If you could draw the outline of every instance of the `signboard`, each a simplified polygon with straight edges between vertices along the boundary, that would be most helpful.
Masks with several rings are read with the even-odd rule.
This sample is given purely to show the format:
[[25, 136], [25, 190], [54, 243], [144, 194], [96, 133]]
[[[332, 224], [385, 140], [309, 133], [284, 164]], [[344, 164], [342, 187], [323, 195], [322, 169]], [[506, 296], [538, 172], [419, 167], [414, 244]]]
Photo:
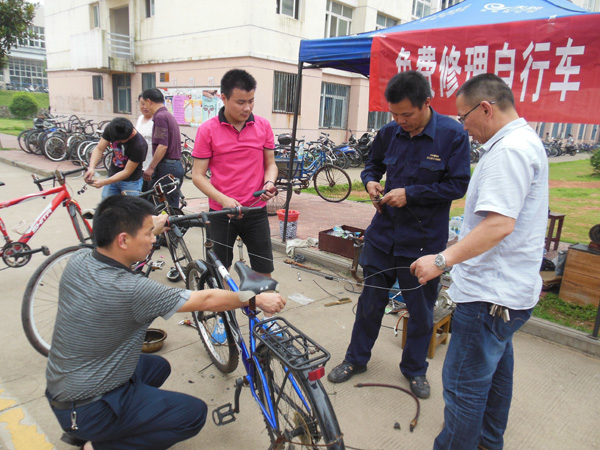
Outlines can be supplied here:
[[409, 70], [420, 70], [430, 82], [432, 90], [432, 105], [439, 113], [456, 115], [455, 95], [460, 85], [473, 76], [482, 73], [496, 73], [513, 89], [519, 114], [529, 121], [547, 121], [569, 123], [600, 123], [600, 48], [598, 15], [592, 14], [549, 19], [502, 23], [490, 25], [400, 32], [374, 36], [371, 54], [370, 111], [389, 111], [383, 94], [388, 81], [394, 74]]
[[223, 104], [220, 95], [220, 88], [208, 87], [197, 87], [191, 88], [177, 87], [171, 88], [159, 88], [165, 97], [165, 106], [176, 119], [179, 125], [183, 125], [197, 127], [202, 123], [211, 118], [215, 117]]

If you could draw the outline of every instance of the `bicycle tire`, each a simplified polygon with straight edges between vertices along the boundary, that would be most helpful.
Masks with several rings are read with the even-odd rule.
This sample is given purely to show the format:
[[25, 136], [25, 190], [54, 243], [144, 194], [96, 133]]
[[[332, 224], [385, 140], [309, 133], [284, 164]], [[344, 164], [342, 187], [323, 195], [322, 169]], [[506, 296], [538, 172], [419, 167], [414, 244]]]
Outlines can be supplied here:
[[354, 149], [352, 149], [346, 153], [346, 155], [349, 161], [349, 166], [352, 168], [357, 168], [361, 166], [362, 164], [362, 156], [358, 150]]
[[324, 165], [315, 172], [313, 179], [315, 189], [318, 195], [325, 200], [331, 202], [340, 202], [346, 199], [350, 194], [352, 186], [350, 177], [344, 170], [332, 165]]
[[63, 139], [57, 136], [50, 136], [45, 140], [43, 148], [43, 152], [46, 157], [51, 160], [57, 162], [63, 161], [67, 156], [67, 146]]
[[287, 198], [287, 186], [277, 186], [277, 194], [266, 203], [266, 207], [267, 213], [270, 216], [276, 215], [278, 210], [283, 209], [285, 205]]
[[183, 237], [185, 230], [182, 229], [176, 226], [172, 226], [171, 229], [165, 232], [167, 246], [175, 268], [179, 273], [184, 282], [185, 282], [187, 278], [186, 269], [189, 264], [193, 262], [191, 255]]
[[26, 337], [32, 346], [43, 356], [48, 356], [50, 348], [58, 306], [58, 295], [60, 279], [68, 261], [75, 252], [86, 247], [80, 246], [71, 246], [56, 252], [47, 258], [36, 270], [28, 282], [24, 293], [21, 313], [22, 323]]
[[[223, 312], [199, 311], [192, 313], [197, 330], [207, 352], [211, 360], [217, 369], [224, 373], [231, 373], [237, 368], [239, 361], [239, 353], [231, 330]], [[200, 267], [199, 262], [193, 261], [186, 269], [186, 288], [192, 290], [202, 290], [206, 288], [223, 288], [222, 284]], [[222, 343], [218, 343], [212, 338], [212, 334], [217, 324], [219, 319], [223, 322], [226, 338]]]
[[17, 138], [19, 146], [21, 150], [27, 153], [30, 153], [29, 149], [26, 147], [25, 142], [25, 135], [31, 131], [31, 129], [26, 129], [28, 130], [24, 130], [20, 133], [19, 134]]
[[74, 205], [74, 199], [68, 208], [69, 214], [78, 239], [82, 244], [91, 244], [93, 241], [93, 236], [91, 227], [88, 222], [83, 216], [80, 207]]
[[114, 156], [114, 150], [110, 150], [106, 152], [105, 152], [102, 158], [102, 160], [100, 164], [104, 169], [109, 170]]
[[34, 129], [25, 135], [25, 144], [30, 153], [35, 154], [41, 154], [41, 150], [38, 146], [38, 139], [41, 132], [40, 130]]
[[182, 165], [184, 169], [184, 174], [185, 178], [189, 179], [193, 179], [192, 178], [193, 158], [191, 154], [191, 151], [187, 150], [183, 150], [181, 154], [181, 159]]
[[[286, 363], [265, 346], [258, 346], [257, 351], [257, 358], [265, 374], [273, 405], [277, 428], [273, 429], [267, 424], [267, 429], [272, 444], [270, 448], [277, 449], [309, 448], [316, 449], [325, 447], [330, 450], [341, 450], [345, 449], [341, 431], [334, 411], [328, 396], [320, 380], [312, 381], [308, 380], [308, 371], [295, 371], [289, 368]], [[291, 381], [291, 376], [296, 382], [296, 388]]]

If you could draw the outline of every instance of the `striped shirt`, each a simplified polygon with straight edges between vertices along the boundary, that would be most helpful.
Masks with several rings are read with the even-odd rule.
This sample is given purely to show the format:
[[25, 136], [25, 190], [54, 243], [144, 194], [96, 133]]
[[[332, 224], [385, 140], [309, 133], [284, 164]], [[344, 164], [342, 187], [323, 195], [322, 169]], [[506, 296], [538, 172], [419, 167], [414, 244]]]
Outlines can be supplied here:
[[46, 373], [48, 390], [52, 398], [59, 401], [72, 401], [85, 399], [104, 394], [126, 383], [134, 373], [148, 326], [159, 316], [168, 319], [189, 299], [190, 291], [166, 286], [130, 271], [127, 267], [90, 249], [84, 249], [73, 255], [66, 267], [59, 286], [59, 305]]

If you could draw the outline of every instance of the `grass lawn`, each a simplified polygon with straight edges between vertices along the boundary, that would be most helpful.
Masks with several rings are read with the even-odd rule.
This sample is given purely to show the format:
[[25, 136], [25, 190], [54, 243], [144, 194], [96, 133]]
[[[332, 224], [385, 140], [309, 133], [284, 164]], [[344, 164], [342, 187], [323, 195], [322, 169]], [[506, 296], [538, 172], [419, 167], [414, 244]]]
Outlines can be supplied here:
[[35, 92], [35, 93], [16, 91], [0, 90], [0, 106], [9, 106], [11, 102], [13, 97], [17, 94], [21, 93], [25, 93], [33, 97], [36, 101], [39, 107], [42, 108], [48, 109], [49, 105], [49, 93], [41, 93]]
[[32, 119], [25, 119], [25, 120], [5, 118], [0, 118], [0, 133], [7, 134], [15, 136], [19, 135], [22, 130], [33, 128], [33, 123]]

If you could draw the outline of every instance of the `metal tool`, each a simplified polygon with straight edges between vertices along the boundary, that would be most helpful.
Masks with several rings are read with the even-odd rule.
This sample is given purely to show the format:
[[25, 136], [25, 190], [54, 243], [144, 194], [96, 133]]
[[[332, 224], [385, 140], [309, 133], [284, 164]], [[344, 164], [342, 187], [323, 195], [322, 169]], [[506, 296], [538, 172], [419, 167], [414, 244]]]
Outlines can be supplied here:
[[348, 298], [341, 298], [343, 299], [338, 299], [338, 300], [333, 302], [327, 303], [323, 306], [328, 307], [352, 302], [352, 299]]

